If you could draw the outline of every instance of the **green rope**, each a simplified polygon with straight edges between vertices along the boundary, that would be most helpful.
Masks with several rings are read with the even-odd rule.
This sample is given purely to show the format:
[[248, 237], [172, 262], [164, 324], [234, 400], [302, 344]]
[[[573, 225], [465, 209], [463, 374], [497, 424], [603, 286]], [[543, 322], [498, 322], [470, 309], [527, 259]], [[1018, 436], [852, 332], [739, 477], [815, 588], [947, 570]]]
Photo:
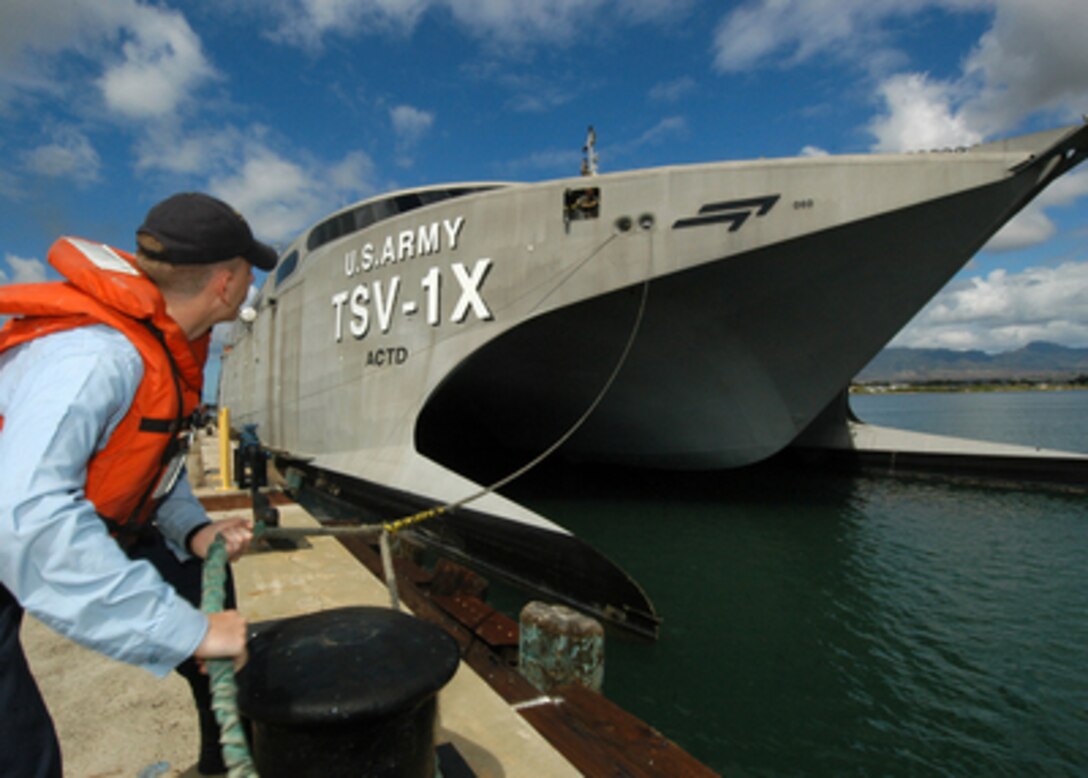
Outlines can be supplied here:
[[[232, 659], [213, 659], [206, 662], [212, 690], [212, 707], [221, 731], [220, 741], [229, 778], [256, 778], [257, 774], [252, 762], [237, 706], [237, 690]], [[206, 614], [223, 612], [226, 594], [227, 554], [225, 540], [218, 534], [209, 548], [203, 567], [201, 610]]]

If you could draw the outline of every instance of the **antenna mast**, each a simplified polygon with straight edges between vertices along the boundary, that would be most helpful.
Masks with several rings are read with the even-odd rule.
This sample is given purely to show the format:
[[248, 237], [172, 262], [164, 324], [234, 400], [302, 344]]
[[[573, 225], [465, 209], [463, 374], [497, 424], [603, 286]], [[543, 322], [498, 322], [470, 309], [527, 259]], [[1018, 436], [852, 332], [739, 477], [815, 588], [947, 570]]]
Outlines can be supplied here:
[[596, 134], [593, 126], [591, 124], [588, 128], [586, 142], [582, 149], [584, 155], [581, 173], [585, 176], [595, 176], [598, 172], [598, 156], [595, 149], [596, 139]]

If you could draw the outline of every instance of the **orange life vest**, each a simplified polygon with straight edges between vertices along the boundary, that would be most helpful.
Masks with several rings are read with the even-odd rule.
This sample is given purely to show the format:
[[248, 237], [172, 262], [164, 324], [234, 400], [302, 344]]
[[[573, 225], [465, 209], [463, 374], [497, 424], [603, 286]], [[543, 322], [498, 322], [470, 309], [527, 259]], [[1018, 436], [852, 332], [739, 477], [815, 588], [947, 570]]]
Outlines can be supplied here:
[[170, 462], [180, 450], [179, 438], [199, 402], [210, 334], [192, 342], [166, 312], [164, 299], [153, 282], [137, 268], [132, 255], [107, 246], [75, 238], [61, 238], [49, 249], [48, 260], [68, 281], [0, 287], [0, 313], [14, 315], [0, 330], [0, 352], [45, 335], [99, 322], [121, 331], [137, 349], [143, 361], [144, 374], [128, 412], [118, 425], [103, 448], [94, 455], [88, 465], [85, 494], [120, 541], [139, 532], [163, 495], [158, 493]]

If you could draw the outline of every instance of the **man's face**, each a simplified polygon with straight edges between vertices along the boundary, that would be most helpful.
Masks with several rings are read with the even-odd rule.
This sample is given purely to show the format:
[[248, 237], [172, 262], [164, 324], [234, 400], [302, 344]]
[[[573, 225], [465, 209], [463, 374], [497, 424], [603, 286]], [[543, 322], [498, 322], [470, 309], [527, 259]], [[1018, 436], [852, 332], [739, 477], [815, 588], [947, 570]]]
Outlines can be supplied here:
[[224, 300], [230, 313], [224, 320], [232, 320], [237, 317], [239, 311], [245, 300], [254, 278], [253, 268], [247, 261], [241, 258], [237, 258], [228, 266], [230, 277], [225, 288]]

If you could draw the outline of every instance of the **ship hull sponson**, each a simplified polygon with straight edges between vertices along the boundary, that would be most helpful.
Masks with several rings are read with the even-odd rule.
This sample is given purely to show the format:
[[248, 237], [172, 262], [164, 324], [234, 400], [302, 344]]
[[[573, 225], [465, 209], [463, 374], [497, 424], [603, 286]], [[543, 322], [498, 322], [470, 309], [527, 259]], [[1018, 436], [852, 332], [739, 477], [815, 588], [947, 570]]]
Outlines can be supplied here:
[[[419, 443], [453, 466], [458, 452], [490, 446], [535, 452], [555, 441], [597, 399], [631, 336], [635, 342], [598, 407], [561, 451], [571, 459], [675, 469], [733, 468], [763, 460], [787, 446], [911, 317], [949, 280], [1007, 217], [1024, 195], [1024, 181], [1006, 181], [838, 226], [672, 274], [570, 306], [526, 322], [476, 351], [435, 393], [422, 420]], [[442, 440], [458, 440], [458, 449], [442, 446]]]
[[[412, 526], [407, 532], [445, 554], [468, 563], [519, 587], [528, 588], [551, 601], [568, 603], [644, 637], [656, 637], [659, 621], [651, 602], [635, 581], [596, 550], [573, 535], [503, 518], [501, 510], [492, 513], [462, 508]], [[320, 496], [318, 513], [335, 518], [354, 517], [365, 522], [380, 522], [426, 510], [434, 504], [424, 498], [338, 474], [311, 469], [307, 464], [278, 458], [280, 468], [290, 468], [305, 476], [305, 483], [314, 485]], [[299, 498], [306, 502], [311, 495], [305, 488]]]

